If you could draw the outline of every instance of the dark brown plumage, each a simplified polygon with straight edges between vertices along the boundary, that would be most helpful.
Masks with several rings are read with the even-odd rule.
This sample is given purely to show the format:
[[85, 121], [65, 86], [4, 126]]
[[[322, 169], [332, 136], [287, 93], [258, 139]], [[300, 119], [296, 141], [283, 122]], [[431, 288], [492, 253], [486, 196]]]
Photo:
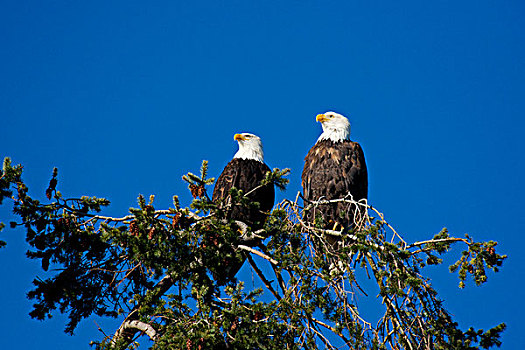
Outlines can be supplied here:
[[[241, 191], [253, 202], [259, 202], [259, 207], [235, 205], [227, 210], [227, 218], [244, 222], [254, 231], [262, 228], [269, 212], [273, 208], [275, 194], [274, 185], [270, 184], [260, 187], [262, 181], [270, 169], [263, 161], [262, 144], [260, 138], [252, 134], [244, 133], [235, 135], [234, 139], [239, 142], [239, 150], [234, 157], [226, 166], [217, 180], [211, 199], [219, 206], [227, 205], [231, 200], [230, 190], [234, 187]], [[214, 276], [220, 285], [235, 276], [242, 266], [246, 258], [244, 251], [240, 256], [231, 251], [228, 255], [215, 270]], [[244, 245], [254, 246], [259, 243], [260, 239], [243, 240]], [[226, 251], [224, 253], [228, 254], [227, 250], [232, 248], [225, 247]]]
[[[271, 172], [270, 168], [265, 164], [257, 160], [249, 159], [233, 158], [226, 166], [217, 181], [213, 193], [212, 200], [217, 203], [226, 201], [229, 195], [229, 191], [233, 187], [243, 191], [245, 194], [260, 185], [267, 172]], [[274, 203], [275, 192], [273, 184], [268, 184], [256, 190], [247, 196], [251, 201], [260, 203], [259, 209], [236, 206], [230, 211], [230, 218], [234, 220], [238, 220], [247, 224], [254, 230], [261, 228], [268, 213], [272, 208]]]
[[[306, 207], [309, 201], [316, 201], [320, 199], [330, 200], [342, 198], [351, 193], [355, 201], [368, 197], [368, 184], [367, 169], [364, 154], [359, 144], [350, 140], [334, 141], [327, 139], [317, 142], [310, 150], [305, 158], [305, 163], [302, 176], [303, 195], [307, 202]], [[350, 227], [354, 221], [355, 208], [347, 203], [333, 203], [329, 204], [322, 204], [304, 213], [304, 219], [312, 225], [317, 217], [322, 218], [325, 228], [330, 229], [338, 226], [346, 229]]]

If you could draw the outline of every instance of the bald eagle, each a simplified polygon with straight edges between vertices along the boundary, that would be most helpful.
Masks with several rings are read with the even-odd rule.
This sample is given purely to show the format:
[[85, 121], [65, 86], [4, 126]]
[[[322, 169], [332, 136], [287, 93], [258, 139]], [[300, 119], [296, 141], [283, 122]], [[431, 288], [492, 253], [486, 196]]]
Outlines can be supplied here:
[[[251, 202], [259, 202], [259, 208], [236, 205], [228, 211], [228, 218], [244, 222], [254, 231], [258, 230], [263, 226], [268, 213], [273, 207], [275, 196], [274, 184], [268, 184], [258, 188], [268, 172], [271, 172], [270, 168], [264, 163], [262, 144], [261, 140], [258, 136], [248, 133], [234, 134], [234, 140], [238, 141], [239, 149], [230, 162], [226, 166], [216, 182], [212, 197], [212, 201], [219, 206], [229, 203], [230, 197], [230, 189], [235, 188], [242, 191], [249, 198]], [[227, 276], [233, 277], [242, 266], [244, 260], [227, 259], [225, 262], [226, 268], [218, 276], [218, 280], [222, 280]], [[259, 240], [254, 240], [244, 243], [253, 246], [258, 244]]]
[[[358, 143], [350, 140], [350, 124], [347, 118], [340, 114], [331, 111], [317, 115], [316, 120], [322, 124], [323, 131], [316, 143], [309, 151], [305, 158], [305, 162], [302, 174], [302, 182], [303, 194], [306, 201], [305, 208], [314, 201], [341, 199], [351, 194], [355, 202], [368, 196], [368, 184], [367, 169], [363, 150]], [[304, 217], [307, 223], [313, 224], [316, 219], [321, 218], [325, 229], [347, 229], [352, 227], [356, 208], [346, 203], [339, 203], [321, 204], [305, 212]], [[337, 241], [326, 237], [329, 242]]]
[[[265, 177], [267, 172], [271, 172], [270, 168], [264, 163], [262, 144], [261, 140], [258, 136], [248, 133], [235, 134], [234, 139], [239, 143], [239, 149], [230, 162], [226, 166], [217, 181], [213, 192], [212, 199], [215, 202], [223, 201], [229, 197], [229, 192], [232, 187], [243, 191], [245, 195], [258, 186]], [[259, 208], [251, 208], [236, 206], [231, 210], [231, 219], [242, 221], [250, 226], [254, 230], [261, 228], [267, 215], [266, 213], [272, 209], [274, 203], [275, 193], [273, 184], [268, 184], [252, 192], [248, 195], [249, 199], [260, 204]]]

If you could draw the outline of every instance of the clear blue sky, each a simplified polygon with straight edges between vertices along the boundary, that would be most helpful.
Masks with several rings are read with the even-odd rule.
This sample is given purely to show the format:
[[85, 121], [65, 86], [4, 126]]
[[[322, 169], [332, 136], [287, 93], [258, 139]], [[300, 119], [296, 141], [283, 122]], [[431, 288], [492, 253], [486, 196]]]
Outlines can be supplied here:
[[[217, 176], [236, 150], [233, 133], [254, 132], [263, 138], [266, 160], [270, 167], [292, 168], [290, 187], [279, 198], [296, 198], [304, 156], [321, 132], [314, 115], [331, 109], [347, 115], [352, 123], [352, 138], [363, 145], [369, 169], [370, 200], [409, 241], [427, 239], [445, 226], [456, 235], [470, 234], [480, 240], [497, 239], [499, 250], [510, 256], [500, 274], [489, 274], [489, 282], [481, 288], [469, 283], [464, 291], [457, 288], [458, 280], [443, 267], [429, 271], [448, 308], [463, 327], [489, 328], [503, 321], [508, 325], [502, 349], [525, 348], [523, 313], [525, 262], [522, 241], [523, 232], [525, 92], [525, 3], [521, 1], [411, 1], [193, 1], [161, 1], [152, 3], [129, 1], [1, 1], [0, 14], [0, 154], [23, 164], [31, 193], [43, 197], [53, 166], [59, 167], [59, 189], [68, 196], [86, 194], [106, 197], [113, 202], [107, 213], [124, 216], [139, 194], [157, 194], [156, 206], [169, 206], [173, 194], [182, 194], [183, 203], [190, 203], [181, 175], [188, 171], [198, 171], [202, 159], [210, 160], [210, 175]], [[64, 319], [59, 316], [42, 323], [29, 318], [31, 303], [25, 297], [35, 274], [40, 273], [38, 262], [26, 260], [23, 233], [7, 228], [1, 234], [8, 246], [0, 251], [0, 349], [89, 349], [88, 340], [100, 337], [93, 319], [81, 323], [74, 338], [63, 334]], [[0, 221], [10, 221], [7, 208], [0, 208]], [[112, 323], [96, 321], [110, 332]]]

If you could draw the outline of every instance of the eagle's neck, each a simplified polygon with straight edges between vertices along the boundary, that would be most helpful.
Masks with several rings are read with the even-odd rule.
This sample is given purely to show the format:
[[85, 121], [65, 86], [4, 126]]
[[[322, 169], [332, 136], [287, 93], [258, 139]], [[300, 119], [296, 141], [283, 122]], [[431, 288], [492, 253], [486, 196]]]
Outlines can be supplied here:
[[239, 144], [239, 149], [237, 153], [235, 154], [233, 158], [248, 159], [255, 160], [260, 162], [264, 162], [264, 156], [263, 152], [262, 147], [253, 147], [253, 145], [247, 145]]
[[323, 128], [323, 132], [318, 139], [317, 142], [324, 140], [330, 140], [334, 142], [340, 142], [346, 140], [350, 140], [350, 127], [346, 128]]

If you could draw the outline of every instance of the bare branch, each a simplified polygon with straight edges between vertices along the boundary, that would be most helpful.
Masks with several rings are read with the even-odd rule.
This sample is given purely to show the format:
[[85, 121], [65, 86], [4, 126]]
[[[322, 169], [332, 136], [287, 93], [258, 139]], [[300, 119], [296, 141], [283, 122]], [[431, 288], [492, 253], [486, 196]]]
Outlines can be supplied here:
[[156, 330], [149, 324], [142, 322], [138, 320], [134, 320], [130, 321], [125, 321], [117, 331], [114, 336], [112, 341], [115, 345], [118, 340], [127, 330], [131, 330], [140, 331], [146, 334], [153, 341], [157, 340], [158, 335]]
[[247, 258], [250, 264], [263, 283], [264, 283], [267, 288], [274, 296], [279, 302], [281, 299], [280, 295], [275, 291], [271, 284], [266, 278], [262, 272], [258, 267], [253, 259], [249, 254]]
[[423, 241], [416, 242], [407, 246], [406, 249], [409, 249], [418, 246], [429, 244], [444, 243], [463, 242], [469, 245], [471, 244], [468, 240], [464, 238], [459, 238], [451, 237], [449, 238], [439, 239], [435, 239]]
[[245, 245], [238, 245], [237, 247], [243, 250], [250, 252], [259, 256], [267, 260], [273, 264], [274, 265], [278, 265], [278, 262], [272, 258], [256, 250]]

